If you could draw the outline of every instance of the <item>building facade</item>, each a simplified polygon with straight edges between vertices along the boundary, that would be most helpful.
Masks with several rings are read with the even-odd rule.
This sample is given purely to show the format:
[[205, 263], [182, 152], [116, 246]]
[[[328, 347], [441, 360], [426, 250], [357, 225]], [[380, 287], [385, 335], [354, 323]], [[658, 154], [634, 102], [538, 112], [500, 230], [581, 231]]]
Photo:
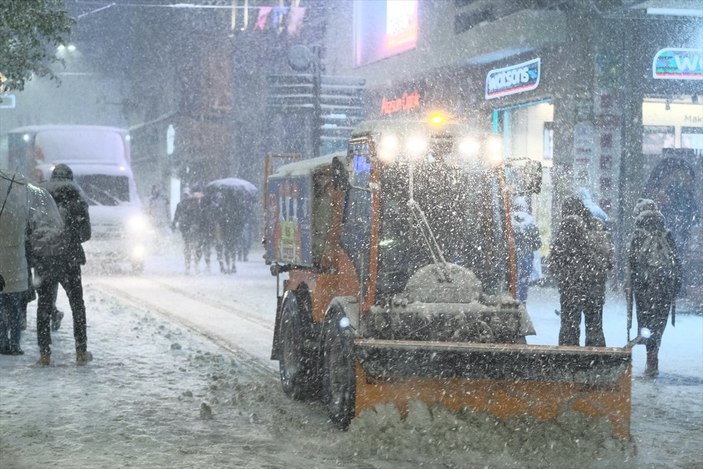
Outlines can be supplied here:
[[[651, 186], [666, 182], [648, 181], [665, 158], [676, 158], [692, 170], [692, 180], [685, 182], [698, 208], [703, 205], [703, 103], [698, 98], [703, 90], [703, 12], [690, 1], [678, 8], [683, 2], [611, 2], [601, 10], [598, 2], [563, 1], [559, 2], [531, 1], [526, 2], [462, 0], [436, 2], [419, 0], [397, 1], [345, 1], [346, 12], [339, 9], [329, 18], [326, 67], [329, 73], [361, 76], [367, 83], [366, 115], [370, 118], [420, 115], [439, 108], [468, 121], [484, 132], [502, 134], [505, 159], [524, 158], [539, 160], [543, 166], [543, 191], [532, 200], [532, 210], [537, 219], [543, 240], [542, 255], [547, 256], [553, 229], [558, 222], [562, 199], [573, 192], [590, 198], [606, 213], [616, 244], [619, 273], [633, 219], [630, 214], [638, 197], [651, 193]], [[691, 229], [687, 249], [694, 254], [689, 263], [703, 266], [700, 222]]]

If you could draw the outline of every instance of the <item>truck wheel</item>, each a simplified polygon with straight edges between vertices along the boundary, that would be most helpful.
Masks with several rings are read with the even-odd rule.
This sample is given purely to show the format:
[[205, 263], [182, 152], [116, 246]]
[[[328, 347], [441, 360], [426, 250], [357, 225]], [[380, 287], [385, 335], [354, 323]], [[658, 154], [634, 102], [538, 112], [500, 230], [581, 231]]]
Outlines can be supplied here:
[[335, 320], [329, 321], [324, 341], [323, 350], [323, 400], [326, 404], [330, 420], [342, 429], [347, 429], [354, 415], [355, 409], [355, 364], [353, 352], [353, 342], [351, 330], [339, 328], [339, 319], [343, 316], [336, 316]]
[[302, 400], [311, 396], [311, 384], [313, 380], [314, 370], [310, 359], [304, 348], [305, 336], [300, 317], [298, 313], [297, 300], [286, 300], [283, 306], [279, 332], [280, 348], [281, 352], [279, 362], [280, 379], [284, 393], [293, 399]]

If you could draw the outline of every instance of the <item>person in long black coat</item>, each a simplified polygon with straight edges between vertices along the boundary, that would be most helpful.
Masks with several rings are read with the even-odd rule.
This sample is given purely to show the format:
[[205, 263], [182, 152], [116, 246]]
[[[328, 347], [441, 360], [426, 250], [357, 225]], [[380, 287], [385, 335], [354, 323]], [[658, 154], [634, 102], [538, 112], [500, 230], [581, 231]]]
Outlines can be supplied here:
[[549, 262], [551, 272], [557, 280], [560, 296], [561, 311], [560, 316], [561, 321], [559, 337], [559, 345], [579, 345], [581, 314], [585, 320], [585, 346], [605, 346], [602, 317], [605, 298], [605, 290], [608, 271], [612, 268], [612, 243], [601, 222], [593, 217], [582, 201], [576, 196], [566, 198], [562, 207], [562, 219], [552, 247]]
[[183, 193], [183, 198], [177, 205], [171, 227], [173, 231], [179, 229], [183, 238], [184, 248], [184, 258], [186, 275], [191, 273], [191, 264], [197, 274], [198, 266], [202, 252], [199, 244], [200, 240], [201, 226], [199, 226], [201, 215], [201, 209], [199, 199], [186, 189]]
[[81, 244], [91, 238], [90, 219], [88, 205], [79, 187], [73, 180], [73, 173], [69, 166], [59, 163], [54, 169], [50, 179], [44, 186], [54, 199], [64, 222], [64, 229], [61, 238], [55, 243], [42, 249], [35, 249], [32, 253], [36, 276], [38, 301], [37, 312], [37, 331], [40, 354], [39, 364], [45, 366], [50, 364], [51, 346], [51, 316], [54, 311], [59, 283], [63, 287], [68, 298], [73, 317], [74, 336], [77, 362], [81, 365], [92, 359], [92, 354], [87, 349], [87, 335], [86, 310], [83, 295], [81, 268], [86, 262], [85, 253]]
[[[658, 373], [658, 354], [663, 334], [671, 309], [682, 283], [681, 265], [673, 235], [665, 226], [664, 217], [657, 209], [656, 203], [650, 199], [640, 199], [636, 205], [633, 214], [635, 218], [635, 229], [628, 248], [628, 259], [626, 277], [626, 292], [631, 288], [635, 300], [638, 328], [642, 336], [644, 328], [649, 330], [649, 337], [645, 342], [647, 354], [645, 376], [656, 377]], [[662, 236], [669, 248], [670, 259], [655, 268], [648, 267], [643, 260], [647, 255], [641, 253], [646, 244], [645, 240], [651, 236]]]

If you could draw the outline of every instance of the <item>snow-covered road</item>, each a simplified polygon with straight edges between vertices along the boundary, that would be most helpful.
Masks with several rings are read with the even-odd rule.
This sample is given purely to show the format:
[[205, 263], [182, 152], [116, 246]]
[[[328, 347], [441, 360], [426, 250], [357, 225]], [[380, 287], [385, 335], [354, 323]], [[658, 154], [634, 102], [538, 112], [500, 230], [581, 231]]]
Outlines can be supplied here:
[[[66, 467], [267, 467], [272, 468], [347, 467], [357, 468], [423, 467], [703, 467], [703, 317], [679, 315], [676, 328], [669, 326], [664, 335], [661, 358], [662, 377], [654, 382], [641, 379], [645, 353], [640, 346], [634, 353], [632, 436], [637, 448], [636, 456], [609, 443], [562, 438], [559, 428], [503, 428], [485, 419], [458, 419], [435, 412], [407, 424], [392, 419], [357, 418], [349, 433], [338, 432], [327, 420], [321, 404], [289, 401], [282, 393], [276, 374], [277, 363], [268, 360], [276, 300], [276, 284], [258, 255], [251, 255], [251, 262], [238, 264], [238, 274], [183, 276], [179, 256], [166, 253], [148, 264], [144, 277], [87, 274], [84, 280], [89, 323], [88, 338], [95, 360], [83, 368], [74, 364], [70, 313], [54, 336], [54, 365], [46, 369], [33, 366], [37, 353], [34, 319], [36, 303], [29, 305], [29, 327], [21, 343], [27, 353], [20, 357], [0, 356], [0, 468]], [[551, 289], [533, 289], [528, 305], [539, 334], [529, 342], [554, 344], [558, 325], [556, 293]], [[611, 296], [606, 306], [605, 329], [608, 345], [619, 346], [625, 342], [624, 307], [617, 296]], [[68, 313], [66, 300], [62, 294], [58, 305]]]

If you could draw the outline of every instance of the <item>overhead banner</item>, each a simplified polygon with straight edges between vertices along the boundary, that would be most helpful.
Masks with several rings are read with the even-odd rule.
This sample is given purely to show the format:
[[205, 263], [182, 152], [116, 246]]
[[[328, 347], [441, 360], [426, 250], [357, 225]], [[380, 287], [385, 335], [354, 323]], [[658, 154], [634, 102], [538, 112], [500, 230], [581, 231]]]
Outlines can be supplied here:
[[492, 99], [536, 89], [539, 84], [541, 68], [541, 59], [537, 58], [532, 60], [515, 65], [489, 71], [487, 75], [485, 87], [485, 99]]
[[703, 80], [703, 49], [665, 48], [657, 52], [654, 58], [652, 68], [653, 74], [653, 78], [658, 79], [693, 80]]

